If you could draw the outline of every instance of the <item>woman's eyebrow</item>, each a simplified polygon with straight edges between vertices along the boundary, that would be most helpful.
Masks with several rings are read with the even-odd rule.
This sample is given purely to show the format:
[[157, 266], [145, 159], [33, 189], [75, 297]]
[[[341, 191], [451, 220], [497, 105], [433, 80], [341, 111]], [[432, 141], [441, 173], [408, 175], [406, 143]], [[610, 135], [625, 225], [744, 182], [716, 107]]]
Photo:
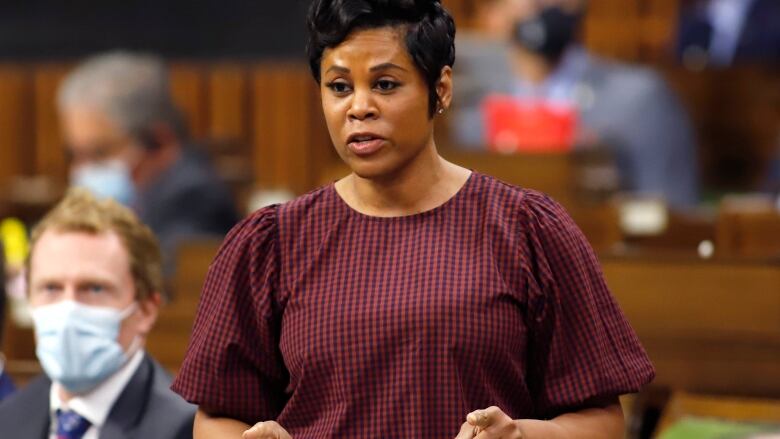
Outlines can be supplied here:
[[341, 66], [335, 65], [332, 66], [326, 70], [326, 73], [333, 71], [335, 71], [338, 73], [346, 74], [350, 73], [350, 69]]
[[[370, 67], [369, 71], [373, 72], [391, 69], [396, 69], [404, 71], [408, 70], [398, 65], [391, 62], [386, 62]], [[326, 69], [326, 73], [333, 71], [340, 73], [346, 74], [352, 72], [347, 68], [342, 66], [334, 65]]]
[[390, 62], [386, 62], [386, 63], [379, 64], [368, 69], [372, 72], [391, 69], [396, 69], [404, 71], [408, 70], [396, 64]]

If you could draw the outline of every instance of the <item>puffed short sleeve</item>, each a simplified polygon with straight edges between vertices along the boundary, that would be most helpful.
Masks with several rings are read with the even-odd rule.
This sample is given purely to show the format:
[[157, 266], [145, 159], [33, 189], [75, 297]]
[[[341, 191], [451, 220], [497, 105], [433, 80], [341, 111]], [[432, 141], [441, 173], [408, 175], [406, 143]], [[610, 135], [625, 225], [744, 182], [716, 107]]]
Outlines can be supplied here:
[[538, 417], [549, 418], [580, 408], [586, 403], [637, 391], [654, 378], [654, 369], [636, 335], [608, 289], [597, 258], [584, 236], [564, 209], [550, 198], [530, 190], [525, 197], [520, 214], [524, 236], [520, 258], [528, 294], [527, 321], [530, 328], [527, 377]]
[[282, 307], [279, 300], [278, 284], [279, 272], [277, 208], [273, 206], [259, 211], [240, 223], [229, 233], [211, 265], [203, 288], [190, 342], [185, 359], [172, 388], [185, 399], [212, 414], [234, 418], [252, 425], [257, 422], [275, 419], [279, 414], [286, 400], [284, 392], [288, 379], [279, 348], [279, 338]]

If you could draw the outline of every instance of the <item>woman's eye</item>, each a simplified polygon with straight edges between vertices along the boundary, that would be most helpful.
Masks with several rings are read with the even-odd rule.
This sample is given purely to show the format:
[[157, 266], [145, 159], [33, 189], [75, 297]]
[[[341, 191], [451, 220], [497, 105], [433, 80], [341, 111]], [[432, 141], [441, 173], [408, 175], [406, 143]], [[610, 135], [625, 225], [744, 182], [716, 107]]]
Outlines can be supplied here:
[[326, 87], [333, 91], [333, 92], [337, 94], [342, 94], [347, 93], [351, 90], [348, 84], [343, 82], [331, 82], [326, 85]]
[[379, 90], [384, 91], [390, 91], [398, 87], [399, 85], [397, 82], [388, 80], [381, 80], [376, 83], [376, 86]]

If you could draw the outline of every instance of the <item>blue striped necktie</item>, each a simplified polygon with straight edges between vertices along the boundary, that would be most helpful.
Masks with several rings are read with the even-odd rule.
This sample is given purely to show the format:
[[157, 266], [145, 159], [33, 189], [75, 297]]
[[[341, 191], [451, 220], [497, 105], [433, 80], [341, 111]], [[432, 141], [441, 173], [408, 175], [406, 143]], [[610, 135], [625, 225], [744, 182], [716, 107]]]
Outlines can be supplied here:
[[57, 439], [82, 439], [84, 435], [91, 425], [89, 421], [74, 411], [67, 411], [57, 410]]

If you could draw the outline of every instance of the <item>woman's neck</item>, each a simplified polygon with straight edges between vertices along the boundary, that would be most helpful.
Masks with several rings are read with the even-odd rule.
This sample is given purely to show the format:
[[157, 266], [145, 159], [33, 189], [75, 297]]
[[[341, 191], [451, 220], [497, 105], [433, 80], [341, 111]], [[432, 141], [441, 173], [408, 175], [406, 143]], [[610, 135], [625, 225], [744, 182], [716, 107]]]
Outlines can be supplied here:
[[470, 171], [448, 162], [439, 156], [435, 146], [423, 150], [416, 158], [392, 175], [381, 178], [363, 178], [354, 173], [336, 183], [336, 190], [348, 205], [361, 213], [372, 216], [389, 217], [410, 215], [433, 209], [443, 204], [458, 192], [470, 175]]

